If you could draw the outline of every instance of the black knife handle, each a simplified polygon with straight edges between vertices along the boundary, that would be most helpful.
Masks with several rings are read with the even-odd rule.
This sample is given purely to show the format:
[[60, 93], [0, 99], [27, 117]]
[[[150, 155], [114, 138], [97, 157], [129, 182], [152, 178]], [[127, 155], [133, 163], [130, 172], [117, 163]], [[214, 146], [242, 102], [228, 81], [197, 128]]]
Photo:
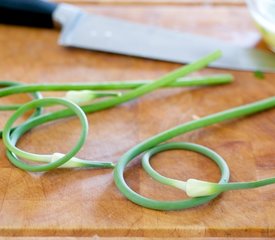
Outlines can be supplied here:
[[49, 2], [41, 0], [0, 0], [0, 23], [18, 25], [45, 28], [54, 28], [54, 23], [52, 17], [52, 15], [58, 4], [57, 3]]

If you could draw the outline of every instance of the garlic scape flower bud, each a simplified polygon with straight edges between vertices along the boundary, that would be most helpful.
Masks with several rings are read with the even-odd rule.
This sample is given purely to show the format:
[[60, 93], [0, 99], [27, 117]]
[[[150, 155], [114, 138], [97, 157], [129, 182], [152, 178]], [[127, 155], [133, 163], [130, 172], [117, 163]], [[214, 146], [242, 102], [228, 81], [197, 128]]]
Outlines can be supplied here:
[[207, 196], [220, 193], [221, 191], [219, 184], [195, 179], [188, 179], [186, 183], [186, 194], [190, 197], [198, 197]]
[[65, 99], [69, 100], [79, 105], [84, 105], [88, 103], [97, 98], [104, 97], [114, 97], [121, 96], [121, 93], [119, 92], [103, 92], [88, 90], [82, 90], [78, 91], [68, 91], [65, 96]]

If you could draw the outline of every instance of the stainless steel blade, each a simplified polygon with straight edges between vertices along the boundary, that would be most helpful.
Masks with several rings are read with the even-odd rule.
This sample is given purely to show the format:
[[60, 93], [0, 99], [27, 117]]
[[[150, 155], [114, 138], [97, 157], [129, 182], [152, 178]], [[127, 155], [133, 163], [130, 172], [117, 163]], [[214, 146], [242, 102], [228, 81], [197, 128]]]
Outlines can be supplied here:
[[197, 59], [218, 49], [222, 50], [224, 56], [219, 60], [215, 62], [210, 66], [221, 68], [240, 70], [245, 70], [271, 72], [275, 72], [275, 54], [260, 50], [240, 47], [207, 37], [169, 30], [157, 27], [149, 26], [126, 21], [97, 15], [89, 15], [80, 11], [76, 11], [74, 15], [67, 13], [66, 19], [63, 19], [63, 28], [59, 43], [64, 46], [75, 47], [120, 54], [140, 57], [179, 63], [188, 63]]

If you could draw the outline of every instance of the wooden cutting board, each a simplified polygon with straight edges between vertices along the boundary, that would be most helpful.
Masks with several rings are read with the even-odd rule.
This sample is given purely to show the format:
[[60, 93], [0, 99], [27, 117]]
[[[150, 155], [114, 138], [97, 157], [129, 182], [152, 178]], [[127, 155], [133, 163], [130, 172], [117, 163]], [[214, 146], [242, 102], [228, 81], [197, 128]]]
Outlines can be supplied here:
[[[83, 236], [130, 237], [271, 237], [275, 237], [275, 200], [274, 185], [259, 189], [227, 192], [208, 204], [188, 210], [163, 212], [143, 208], [130, 202], [119, 192], [114, 183], [112, 170], [57, 170], [42, 174], [27, 173], [16, 168], [9, 163], [5, 155], [5, 147], [0, 139], [0, 236]], [[78, 156], [86, 159], [116, 162], [129, 149], [147, 138], [172, 127], [199, 117], [272, 96], [275, 92], [275, 74], [266, 74], [264, 81], [255, 78], [252, 73], [212, 69], [208, 68], [194, 75], [202, 75], [232, 72], [235, 78], [234, 83], [224, 86], [159, 90], [141, 98], [112, 109], [88, 115], [90, 127], [88, 141]], [[11, 80], [27, 83], [89, 82], [146, 79], [154, 79], [180, 66], [180, 65], [75, 49], [67, 49], [57, 46], [58, 31], [44, 30], [0, 25], [0, 79]], [[239, 3], [223, 5], [222, 1], [215, 5], [199, 3], [194, 4], [179, 2], [172, 5], [158, 2], [154, 4], [122, 3], [96, 4], [87, 2], [79, 6], [93, 13], [108, 15], [145, 23], [212, 36], [244, 46], [252, 46], [258, 43], [259, 37], [244, 5]], [[203, 144], [215, 150], [225, 158], [231, 170], [231, 181], [248, 181], [275, 176], [275, 111], [271, 110], [243, 119], [222, 123], [178, 137], [175, 141], [188, 141]], [[66, 152], [76, 141], [81, 128], [77, 119], [72, 118], [41, 126], [25, 135], [18, 144], [21, 148], [37, 153]], [[211, 161], [197, 154], [184, 151], [172, 151], [155, 156], [151, 163], [162, 174], [184, 180], [191, 177], [212, 181], [219, 180], [219, 171]], [[136, 159], [126, 171], [126, 179], [131, 187], [145, 196], [157, 199], [178, 199], [187, 198], [184, 193], [156, 183], [143, 172], [140, 165], [140, 159]], [[29, 99], [25, 94], [1, 99], [2, 104], [21, 103]], [[10, 113], [0, 112], [0, 124], [2, 128]], [[45, 96], [62, 96], [62, 93], [46, 93]]]

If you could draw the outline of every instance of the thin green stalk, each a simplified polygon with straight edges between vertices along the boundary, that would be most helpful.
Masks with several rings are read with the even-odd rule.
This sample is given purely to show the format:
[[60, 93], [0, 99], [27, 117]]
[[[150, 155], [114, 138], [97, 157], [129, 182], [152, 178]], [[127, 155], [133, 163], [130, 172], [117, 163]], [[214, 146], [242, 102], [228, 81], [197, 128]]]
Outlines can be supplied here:
[[246, 182], [233, 182], [226, 184], [220, 184], [218, 187], [220, 191], [238, 190], [243, 189], [247, 189], [256, 188], [268, 185], [273, 184], [275, 183], [275, 177], [271, 178], [268, 178], [256, 181]]
[[[142, 80], [138, 81], [126, 81], [114, 82], [82, 83], [76, 83], [54, 84], [31, 84], [18, 86], [14, 86], [4, 89], [0, 89], [0, 97], [2, 97], [14, 94], [31, 92], [40, 91], [62, 91], [77, 90], [75, 91], [84, 90], [130, 90], [138, 88], [144, 85], [150, 84], [154, 82], [154, 80]], [[225, 84], [229, 83], [233, 81], [233, 76], [230, 74], [218, 74], [218, 75], [195, 77], [178, 78], [175, 82], [161, 87], [177, 87], [200, 86], [209, 86], [214, 85]]]
[[[93, 161], [81, 159], [74, 157], [72, 157], [69, 161], [58, 167], [61, 168], [114, 168], [115, 166], [116, 165], [112, 162]], [[39, 162], [48, 163], [55, 161], [65, 156], [65, 154], [59, 153], [55, 153], [51, 155], [51, 158], [45, 159], [38, 159]]]
[[21, 107], [23, 105], [21, 104], [15, 104], [8, 106], [9, 105], [3, 106], [0, 105], [0, 111], [13, 111]]
[[198, 197], [207, 196], [215, 194], [219, 194], [226, 191], [233, 190], [247, 189], [256, 188], [268, 185], [273, 184], [275, 183], [275, 178], [273, 177], [274, 178], [261, 179], [263, 180], [248, 182], [242, 182], [220, 183], [216, 183], [198, 180], [199, 179], [188, 179], [186, 183], [185, 184], [185, 190], [188, 196], [193, 197]]

